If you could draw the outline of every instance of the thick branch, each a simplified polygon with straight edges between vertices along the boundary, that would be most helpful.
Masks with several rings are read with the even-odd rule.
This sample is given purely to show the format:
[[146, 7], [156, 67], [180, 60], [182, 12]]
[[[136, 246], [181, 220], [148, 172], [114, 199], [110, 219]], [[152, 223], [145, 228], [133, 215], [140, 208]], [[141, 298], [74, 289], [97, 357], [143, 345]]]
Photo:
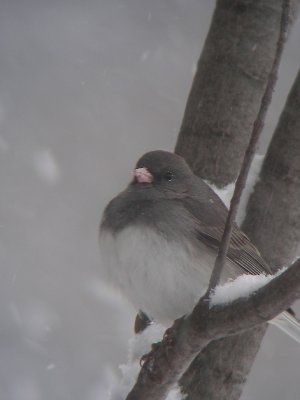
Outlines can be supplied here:
[[269, 260], [271, 265], [276, 267], [290, 263], [293, 259], [300, 241], [300, 156], [300, 116], [299, 112], [300, 106], [300, 71], [299, 71], [289, 95], [264, 161], [260, 177], [250, 198], [247, 209], [247, 215], [243, 227], [251, 239], [258, 247], [263, 256]]
[[[273, 63], [281, 15], [282, 0], [240, 0], [234, 1], [218, 0], [209, 32], [199, 61], [197, 70], [188, 100], [175, 151], [186, 159], [196, 174], [220, 187], [233, 182], [237, 177], [244, 153], [266, 84], [268, 75]], [[239, 399], [267, 326], [263, 324], [239, 335], [231, 336], [212, 342], [198, 355], [189, 369], [180, 380], [180, 385], [188, 400], [201, 400]], [[264, 195], [253, 198], [252, 204], [257, 204], [259, 211], [255, 217], [256, 208], [251, 212], [243, 229], [258, 248], [262, 248], [265, 261], [272, 261], [280, 254], [284, 264], [289, 264], [285, 258], [287, 254], [294, 254], [290, 244], [297, 242], [295, 223], [298, 219], [293, 212], [287, 212], [292, 193], [292, 205], [300, 198], [293, 189], [282, 184], [278, 185], [275, 191], [273, 182], [261, 183], [259, 187], [264, 188]], [[287, 214], [285, 226], [290, 222], [292, 226], [292, 238], [290, 229], [284, 229], [283, 239], [281, 233], [281, 218], [283, 209]], [[281, 205], [270, 209], [270, 194], [282, 198]], [[282, 141], [286, 140], [286, 121], [282, 124], [283, 136], [278, 148], [282, 149]], [[280, 149], [278, 157], [274, 151], [274, 158], [270, 166], [274, 165], [274, 160], [280, 159], [282, 154]], [[295, 0], [293, 6], [300, 2]], [[296, 9], [292, 14], [296, 17]], [[296, 129], [295, 124], [290, 127]]]
[[188, 99], [176, 147], [176, 152], [184, 157], [196, 174], [220, 187], [224, 186], [236, 180], [243, 158], [246, 144], [249, 140], [253, 124], [258, 112], [260, 102], [274, 58], [281, 14], [282, 0], [258, 0], [254, 1], [244, 0], [218, 0], [208, 35], [199, 61], [197, 70]]
[[283, 0], [280, 28], [274, 59], [268, 78], [267, 83], [261, 102], [258, 114], [254, 123], [250, 139], [238, 177], [229, 210], [222, 239], [209, 284], [208, 292], [218, 284], [225, 261], [229, 246], [233, 228], [233, 226], [237, 213], [242, 192], [245, 186], [250, 167], [254, 156], [257, 144], [263, 128], [267, 111], [271, 102], [273, 92], [277, 78], [278, 70], [285, 42], [286, 42], [289, 23], [291, 4], [291, 0]]
[[163, 341], [155, 346], [152, 352], [147, 356], [140, 373], [137, 382], [132, 390], [127, 396], [127, 400], [163, 400], [172, 386], [176, 383], [193, 359], [210, 341], [247, 330], [273, 318], [290, 306], [290, 304], [300, 297], [300, 258], [290, 268], [254, 293], [248, 298], [241, 298], [228, 305], [217, 305], [209, 308], [209, 303], [205, 297], [201, 299], [191, 314], [186, 318], [182, 318], [174, 322], [173, 327], [166, 331]]

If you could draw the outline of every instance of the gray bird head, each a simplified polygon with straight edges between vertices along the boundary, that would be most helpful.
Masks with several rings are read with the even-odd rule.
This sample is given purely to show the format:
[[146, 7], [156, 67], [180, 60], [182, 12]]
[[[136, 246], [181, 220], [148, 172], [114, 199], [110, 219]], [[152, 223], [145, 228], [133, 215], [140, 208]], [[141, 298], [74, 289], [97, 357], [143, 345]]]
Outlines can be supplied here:
[[167, 187], [170, 189], [178, 190], [178, 186], [185, 182], [189, 181], [189, 179], [193, 177], [193, 173], [183, 158], [173, 153], [160, 150], [152, 151], [145, 154], [138, 160], [134, 173], [134, 179], [131, 185], [141, 185], [162, 186]]

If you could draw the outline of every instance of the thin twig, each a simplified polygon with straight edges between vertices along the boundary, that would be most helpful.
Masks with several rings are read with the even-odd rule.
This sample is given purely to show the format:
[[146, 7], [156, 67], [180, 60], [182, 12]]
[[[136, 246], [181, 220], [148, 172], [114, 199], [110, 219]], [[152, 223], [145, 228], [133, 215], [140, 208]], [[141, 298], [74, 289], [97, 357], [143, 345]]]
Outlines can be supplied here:
[[291, 0], [283, 0], [279, 37], [277, 43], [275, 55], [272, 67], [268, 79], [264, 94], [262, 98], [259, 111], [253, 126], [252, 133], [249, 142], [235, 187], [235, 189], [231, 200], [230, 207], [225, 226], [221, 242], [218, 253], [210, 280], [206, 296], [208, 297], [210, 292], [218, 283], [225, 263], [226, 257], [230, 243], [234, 223], [237, 213], [242, 192], [245, 186], [248, 174], [255, 152], [257, 143], [263, 128], [267, 111], [271, 102], [273, 92], [277, 78], [278, 70], [283, 49], [287, 38], [291, 6]]

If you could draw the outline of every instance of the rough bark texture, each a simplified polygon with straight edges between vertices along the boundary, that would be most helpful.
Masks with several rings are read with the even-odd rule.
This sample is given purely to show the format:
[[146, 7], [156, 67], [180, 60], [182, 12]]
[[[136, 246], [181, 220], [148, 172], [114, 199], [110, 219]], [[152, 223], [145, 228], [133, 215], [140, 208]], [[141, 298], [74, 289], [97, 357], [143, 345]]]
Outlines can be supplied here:
[[272, 96], [277, 80], [278, 72], [284, 46], [286, 42], [290, 20], [291, 4], [291, 0], [284, 0], [282, 7], [281, 18], [278, 38], [271, 70], [268, 76], [267, 84], [261, 100], [259, 110], [253, 125], [249, 142], [244, 155], [242, 164], [237, 178], [233, 195], [230, 202], [230, 206], [223, 233], [221, 242], [210, 279], [207, 294], [217, 286], [220, 280], [222, 269], [224, 268], [232, 234], [234, 222], [235, 222], [242, 193], [246, 183], [249, 172], [256, 150], [259, 139], [263, 129], [267, 112], [272, 100]]
[[[282, 1], [237, 1], [231, 2], [222, 0], [218, 2], [211, 26], [189, 97], [175, 152], [184, 156], [197, 174], [219, 186], [223, 186], [235, 180], [238, 172], [257, 112], [274, 56], [280, 21]], [[195, 360], [180, 382], [188, 400], [212, 400], [227, 399], [234, 400], [239, 398], [266, 329], [265, 324], [248, 332], [210, 343], [206, 348]], [[252, 224], [252, 229], [249, 233], [255, 244], [261, 245], [255, 238], [254, 232], [260, 230], [258, 218], [258, 225]], [[272, 261], [272, 248], [269, 253], [264, 252], [265, 259]], [[273, 246], [275, 247], [279, 237], [274, 238]], [[244, 228], [248, 234], [248, 228], [245, 222]], [[286, 251], [290, 252], [290, 245]]]
[[249, 331], [238, 335], [228, 337], [211, 343], [197, 356], [188, 370], [183, 376], [180, 382], [183, 393], [187, 394], [186, 400], [216, 400], [225, 399], [236, 400], [240, 398], [245, 383], [260, 346], [263, 337], [267, 328], [266, 323]]
[[183, 392], [187, 394], [186, 400], [202, 400], [239, 399], [252, 365], [254, 361], [267, 327], [264, 324], [242, 334], [227, 337], [210, 343], [195, 359], [188, 370], [183, 376], [180, 381]]
[[186, 159], [196, 173], [203, 178], [208, 180], [221, 187], [234, 181], [237, 175], [258, 109], [261, 98], [274, 57], [281, 14], [282, 0], [218, 0], [211, 26], [199, 63], [187, 104], [175, 151]]
[[296, 250], [300, 240], [300, 113], [300, 72], [299, 72], [288, 98], [273, 137], [263, 164], [260, 178], [250, 199], [247, 211], [247, 216], [243, 224], [243, 228], [259, 248], [261, 252], [270, 262], [272, 266], [277, 267], [291, 262], [295, 255]]
[[[248, 297], [241, 297], [229, 304], [211, 304], [205, 295], [201, 298], [191, 314], [175, 321], [172, 327], [166, 330], [162, 341], [153, 345], [152, 351], [143, 358], [143, 365], [136, 382], [133, 388], [125, 400], [163, 400], [182, 374], [190, 364], [197, 353], [204, 350], [208, 343], [217, 338], [223, 338], [249, 329], [273, 318], [284, 310], [294, 301], [300, 297], [300, 258], [292, 266], [264, 286], [257, 290]], [[230, 372], [227, 377], [229, 382], [232, 378]], [[221, 394], [219, 399], [229, 399]], [[216, 397], [212, 386], [211, 393]], [[220, 389], [226, 385], [226, 380]], [[215, 386], [219, 387], [216, 381]], [[204, 397], [196, 397], [199, 399]]]

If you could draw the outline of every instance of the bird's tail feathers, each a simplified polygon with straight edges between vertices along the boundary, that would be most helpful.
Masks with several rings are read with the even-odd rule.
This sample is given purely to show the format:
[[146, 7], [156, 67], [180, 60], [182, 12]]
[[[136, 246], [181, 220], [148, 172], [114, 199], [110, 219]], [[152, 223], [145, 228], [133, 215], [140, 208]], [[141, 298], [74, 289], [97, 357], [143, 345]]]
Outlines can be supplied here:
[[292, 315], [287, 311], [284, 311], [276, 317], [270, 321], [268, 322], [276, 326], [291, 337], [292, 338], [299, 343], [300, 343], [300, 321], [299, 321]]

